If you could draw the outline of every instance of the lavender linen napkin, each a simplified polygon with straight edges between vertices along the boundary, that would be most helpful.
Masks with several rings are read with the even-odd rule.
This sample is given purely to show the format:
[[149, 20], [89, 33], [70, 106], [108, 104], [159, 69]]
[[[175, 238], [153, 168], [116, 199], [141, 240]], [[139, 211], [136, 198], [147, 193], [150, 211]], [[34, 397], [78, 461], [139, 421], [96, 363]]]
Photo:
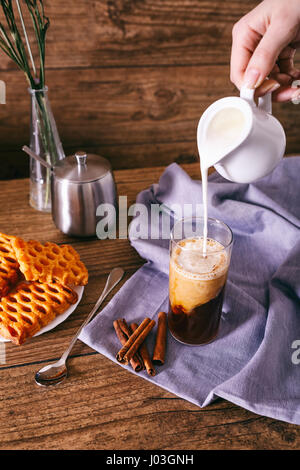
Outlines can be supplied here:
[[[253, 184], [236, 184], [225, 180], [215, 172], [209, 179], [208, 200], [208, 216], [220, 219], [232, 228], [235, 239], [219, 334], [215, 341], [205, 346], [185, 346], [178, 342], [168, 333], [166, 361], [164, 365], [156, 367], [157, 375], [150, 378], [144, 371], [138, 375], [203, 408], [219, 396], [256, 413], [292, 423], [300, 424], [300, 243], [299, 235], [300, 217], [299, 179], [300, 171], [300, 157], [285, 158], [270, 175]], [[83, 331], [79, 339], [115, 362], [115, 355], [120, 347], [112, 326], [113, 320], [121, 317], [127, 320], [140, 322], [146, 315], [155, 319], [160, 310], [168, 311], [168, 240], [137, 238], [139, 220], [138, 215], [131, 226], [131, 243], [147, 262], [123, 286], [101, 313]], [[151, 204], [163, 204], [168, 208], [190, 203], [192, 213], [196, 205], [202, 202], [201, 183], [193, 180], [176, 164], [171, 164], [165, 171], [157, 184], [139, 194], [137, 203], [145, 204], [150, 211]], [[153, 329], [148, 338], [149, 350], [153, 350], [155, 334]]]

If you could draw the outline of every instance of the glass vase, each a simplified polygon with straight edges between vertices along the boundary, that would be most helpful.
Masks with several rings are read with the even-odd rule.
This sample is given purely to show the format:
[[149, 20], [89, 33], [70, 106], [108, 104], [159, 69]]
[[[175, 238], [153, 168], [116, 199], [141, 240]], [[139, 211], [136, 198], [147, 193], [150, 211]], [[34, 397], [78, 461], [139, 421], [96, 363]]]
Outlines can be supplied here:
[[[55, 166], [59, 160], [65, 158], [65, 156], [59, 136], [48, 98], [48, 87], [41, 89], [28, 89], [31, 96], [31, 109], [30, 146], [31, 150], [52, 166]], [[51, 171], [33, 158], [30, 158], [30, 205], [37, 210], [47, 212], [51, 212]]]

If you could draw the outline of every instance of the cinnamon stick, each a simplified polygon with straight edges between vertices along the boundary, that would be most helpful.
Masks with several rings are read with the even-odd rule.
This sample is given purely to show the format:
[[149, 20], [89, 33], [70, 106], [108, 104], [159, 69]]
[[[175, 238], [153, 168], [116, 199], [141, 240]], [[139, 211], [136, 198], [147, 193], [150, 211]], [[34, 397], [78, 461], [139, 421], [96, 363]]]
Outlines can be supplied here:
[[[131, 329], [130, 329], [125, 320], [126, 319], [118, 319], [113, 322], [113, 325], [118, 338], [121, 344], [124, 346], [131, 335], [132, 333]], [[137, 353], [131, 358], [130, 363], [132, 367], [135, 372], [139, 372], [144, 369], [144, 365], [142, 359], [138, 353]]]
[[161, 311], [158, 315], [158, 322], [156, 340], [152, 359], [154, 364], [161, 365], [163, 365], [165, 360], [166, 339], [167, 327], [167, 317], [166, 313]]
[[[141, 345], [139, 349], [139, 353], [142, 359], [147, 372], [149, 376], [155, 376], [156, 373], [154, 368], [145, 340]], [[138, 328], [138, 324], [137, 323], [133, 323], [129, 326], [133, 332]]]
[[138, 327], [132, 334], [129, 338], [125, 344], [117, 354], [116, 357], [117, 361], [123, 364], [127, 365], [132, 358], [136, 353], [143, 342], [154, 326], [156, 322], [147, 317], [143, 321]]

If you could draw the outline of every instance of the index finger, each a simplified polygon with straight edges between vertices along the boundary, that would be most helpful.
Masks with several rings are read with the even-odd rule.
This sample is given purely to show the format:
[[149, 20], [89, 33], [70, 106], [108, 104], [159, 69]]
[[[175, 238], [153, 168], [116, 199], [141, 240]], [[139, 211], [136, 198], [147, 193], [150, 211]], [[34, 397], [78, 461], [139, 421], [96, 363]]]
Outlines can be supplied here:
[[239, 22], [234, 27], [232, 33], [232, 48], [231, 53], [230, 76], [232, 82], [240, 89], [242, 85], [244, 77], [245, 72], [247, 68], [249, 62], [261, 38], [261, 35], [249, 27], [247, 23], [243, 23]]

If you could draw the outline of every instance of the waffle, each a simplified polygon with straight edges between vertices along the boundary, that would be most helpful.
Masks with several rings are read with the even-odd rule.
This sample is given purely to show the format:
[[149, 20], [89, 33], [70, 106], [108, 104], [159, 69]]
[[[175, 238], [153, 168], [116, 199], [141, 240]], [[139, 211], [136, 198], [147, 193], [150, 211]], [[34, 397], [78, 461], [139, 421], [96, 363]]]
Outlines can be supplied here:
[[11, 242], [15, 253], [15, 256], [20, 265], [20, 269], [27, 281], [39, 281], [43, 283], [52, 283], [54, 280], [66, 285], [86, 285], [88, 281], [88, 273], [86, 267], [81, 261], [79, 255], [73, 247], [69, 245], [59, 245], [49, 242], [45, 243], [44, 245], [37, 241], [33, 240], [26, 242], [20, 238], [14, 237]]
[[11, 242], [14, 237], [9, 236], [2, 233], [0, 233], [0, 299], [8, 293], [11, 288], [15, 285], [18, 280], [19, 268], [19, 264], [16, 259], [14, 251], [12, 247]]
[[66, 311], [72, 304], [76, 303], [78, 297], [75, 291], [69, 287], [56, 282], [45, 284], [37, 282], [28, 283], [24, 281], [16, 286], [14, 290], [0, 300], [0, 335], [18, 345], [22, 344], [29, 338], [36, 334], [40, 329], [48, 324], [60, 314]]

